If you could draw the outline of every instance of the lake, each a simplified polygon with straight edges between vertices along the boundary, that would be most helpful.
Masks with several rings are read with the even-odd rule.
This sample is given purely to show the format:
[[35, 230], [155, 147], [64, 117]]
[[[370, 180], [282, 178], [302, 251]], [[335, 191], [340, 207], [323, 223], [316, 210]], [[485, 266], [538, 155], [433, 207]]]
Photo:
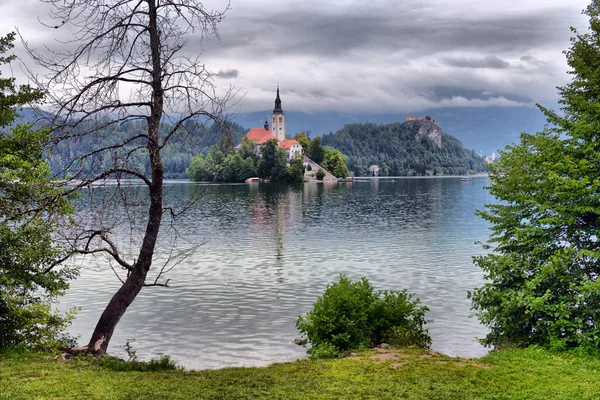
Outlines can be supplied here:
[[[489, 224], [474, 215], [475, 210], [495, 201], [485, 188], [490, 178], [477, 176], [472, 182], [459, 182], [457, 177], [442, 178], [375, 178], [344, 184], [307, 184], [280, 186], [271, 184], [203, 185], [183, 181], [167, 183], [166, 203], [180, 208], [202, 191], [202, 198], [193, 204], [163, 236], [166, 241], [177, 237], [175, 247], [194, 250], [166, 275], [170, 287], [145, 287], [118, 324], [108, 352], [126, 358], [125, 343], [129, 341], [139, 359], [145, 360], [166, 354], [188, 369], [217, 368], [231, 366], [259, 366], [305, 357], [305, 349], [291, 342], [299, 335], [295, 327], [295, 318], [309, 310], [326, 285], [343, 273], [354, 279], [366, 276], [377, 289], [406, 289], [415, 293], [431, 310], [426, 317], [434, 321], [428, 325], [435, 350], [451, 356], [476, 357], [488, 352], [475, 340], [487, 332], [471, 314], [466, 292], [483, 284], [483, 274], [472, 262], [472, 256], [485, 252], [475, 241], [485, 241], [489, 233]], [[102, 259], [80, 260], [81, 274], [61, 301], [61, 307], [82, 306], [69, 332], [80, 336], [80, 342], [86, 344], [103, 308], [120, 285], [114, 273]], [[161, 252], [163, 259], [170, 254], [165, 243]], [[154, 266], [149, 275], [155, 276], [157, 271]]]

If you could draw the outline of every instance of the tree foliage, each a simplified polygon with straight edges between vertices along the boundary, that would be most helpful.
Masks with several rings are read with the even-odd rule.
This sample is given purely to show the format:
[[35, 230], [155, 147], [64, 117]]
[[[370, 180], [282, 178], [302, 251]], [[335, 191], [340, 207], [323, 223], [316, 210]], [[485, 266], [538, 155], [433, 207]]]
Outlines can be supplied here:
[[200, 182], [243, 182], [248, 178], [257, 176], [257, 165], [259, 161], [259, 157], [254, 151], [254, 146], [252, 142], [247, 140], [243, 140], [240, 149], [236, 152], [231, 148], [216, 145], [210, 148], [206, 157], [201, 154], [193, 158], [190, 166], [186, 169], [186, 173], [189, 179]]
[[[64, 254], [64, 250], [56, 245], [51, 235], [64, 221], [65, 215], [72, 211], [69, 201], [62, 197], [62, 191], [54, 188], [49, 179], [50, 169], [43, 157], [43, 146], [48, 139], [48, 131], [33, 130], [31, 124], [14, 124], [17, 107], [41, 101], [43, 97], [43, 92], [27, 85], [16, 86], [14, 78], [0, 78], [0, 349], [20, 345], [38, 348], [50, 347], [65, 339], [63, 330], [69, 323], [71, 314], [63, 315], [51, 309], [51, 302], [68, 287], [68, 279], [74, 276], [74, 271], [64, 267], [59, 269], [53, 268]], [[12, 48], [15, 34], [11, 33], [0, 39], [0, 56]], [[0, 65], [8, 63], [15, 58], [10, 55], [0, 57]]]
[[[82, 174], [100, 173], [102, 166], [109, 165], [114, 155], [108, 152], [93, 153], [99, 147], [107, 147], [119, 143], [126, 143], [122, 147], [124, 153], [128, 153], [128, 163], [133, 169], [149, 174], [151, 166], [148, 153], [138, 150], [143, 141], [142, 137], [131, 141], [131, 137], [142, 135], [148, 128], [146, 121], [131, 121], [118, 124], [108, 127], [105, 122], [90, 121], [81, 123], [74, 131], [81, 132], [81, 137], [73, 136], [70, 140], [57, 143], [54, 153], [49, 155], [48, 160], [54, 174], [63, 175], [66, 169], [68, 175], [77, 173], [81, 165], [70, 163], [76, 159], [92, 154], [87, 157], [89, 161], [83, 167]], [[186, 178], [186, 170], [190, 165], [194, 156], [198, 154], [206, 155], [212, 146], [229, 146], [231, 141], [238, 141], [246, 130], [239, 125], [230, 122], [222, 123], [213, 123], [189, 120], [183, 126], [178, 128], [178, 133], [171, 138], [164, 148], [163, 153], [163, 165], [165, 178], [170, 179]], [[164, 121], [159, 126], [160, 136], [164, 137], [176, 127], [171, 123]], [[96, 128], [96, 132], [94, 136], [84, 134]], [[221, 140], [225, 136], [234, 139]]]
[[288, 159], [286, 154], [279, 146], [278, 142], [274, 139], [267, 142], [261, 147], [261, 157], [254, 151], [254, 143], [244, 138], [237, 152], [232, 147], [219, 145], [212, 146], [205, 158], [202, 154], [193, 158], [191, 163], [186, 172], [189, 179], [201, 182], [243, 182], [248, 178], [257, 176], [272, 182], [294, 183], [303, 181], [304, 173], [304, 168], [301, 160], [293, 160], [288, 164]]
[[271, 139], [266, 142], [261, 148], [261, 157], [258, 166], [258, 175], [262, 178], [268, 179], [272, 182], [278, 182], [287, 183], [302, 182], [304, 177], [304, 170], [301, 160], [292, 160], [288, 167], [288, 159], [285, 152], [279, 146], [277, 140]]
[[308, 150], [308, 157], [316, 163], [320, 164], [324, 161], [325, 157], [325, 151], [321, 144], [321, 137], [317, 137], [313, 139], [310, 143]]
[[324, 152], [325, 154], [324, 159], [321, 165], [324, 168], [332, 174], [337, 177], [341, 177], [346, 178], [349, 172], [345, 162], [344, 161], [342, 153], [338, 150], [330, 148], [324, 148]]
[[571, 83], [559, 89], [564, 117], [541, 107], [553, 126], [537, 134], [522, 134], [519, 144], [507, 147], [492, 170], [490, 192], [502, 202], [488, 206], [478, 214], [492, 223], [492, 233], [488, 245], [492, 252], [488, 255], [475, 258], [475, 263], [485, 271], [487, 283], [470, 294], [474, 309], [483, 324], [491, 329], [484, 341], [488, 344], [510, 343], [522, 346], [537, 344], [563, 349], [580, 347], [597, 350], [600, 346], [600, 266], [598, 261], [600, 256], [600, 112], [598, 105], [600, 77], [600, 1], [594, 0], [585, 12], [590, 17], [591, 31], [584, 34], [576, 32], [566, 56], [573, 78]]
[[308, 154], [311, 142], [308, 134], [304, 131], [299, 133], [294, 136], [294, 139], [298, 141], [303, 148], [304, 154]]
[[420, 305], [419, 299], [405, 290], [399, 291], [377, 291], [365, 277], [355, 282], [341, 274], [339, 280], [328, 285], [323, 295], [318, 298], [312, 310], [297, 319], [296, 325], [300, 332], [305, 335], [312, 346], [308, 353], [316, 357], [343, 355], [345, 352], [363, 347], [371, 347], [385, 342], [397, 346], [416, 346], [427, 349], [431, 343], [431, 339], [425, 327], [427, 307]]

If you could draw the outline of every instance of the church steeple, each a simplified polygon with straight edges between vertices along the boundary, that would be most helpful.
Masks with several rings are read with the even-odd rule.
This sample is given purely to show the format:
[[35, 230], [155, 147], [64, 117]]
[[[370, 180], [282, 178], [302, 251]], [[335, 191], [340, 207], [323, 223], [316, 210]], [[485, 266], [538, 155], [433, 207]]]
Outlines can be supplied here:
[[279, 142], [286, 141], [285, 120], [285, 116], [281, 106], [281, 102], [279, 90], [279, 85], [277, 85], [277, 92], [275, 102], [275, 107], [271, 116], [271, 122], [272, 120], [271, 128], [271, 132], [273, 136], [277, 138]]
[[276, 113], [283, 113], [283, 111], [281, 105], [281, 101], [279, 91], [279, 85], [277, 85], [277, 92], [275, 102], [275, 107], [273, 111], [274, 115]]

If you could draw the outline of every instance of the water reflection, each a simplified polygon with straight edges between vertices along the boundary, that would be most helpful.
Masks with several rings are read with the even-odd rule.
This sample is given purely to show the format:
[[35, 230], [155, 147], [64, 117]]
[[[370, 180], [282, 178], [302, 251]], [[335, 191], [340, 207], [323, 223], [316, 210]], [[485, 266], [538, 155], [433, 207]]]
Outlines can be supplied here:
[[[364, 180], [342, 185], [307, 184], [295, 186], [259, 185], [203, 185], [176, 183], [168, 187], [166, 203], [179, 210], [202, 193], [201, 199], [173, 222], [179, 235], [178, 244], [205, 242], [169, 274], [172, 288], [148, 288], [143, 290], [118, 326], [109, 351], [120, 354], [127, 339], [135, 338], [137, 355], [145, 359], [166, 353], [188, 368], [212, 368], [237, 365], [265, 365], [272, 362], [290, 360], [304, 355], [304, 350], [291, 342], [297, 335], [294, 322], [298, 315], [309, 310], [326, 285], [342, 272], [355, 279], [365, 275], [378, 287], [388, 289], [408, 288], [432, 309], [428, 316], [436, 321], [430, 326], [434, 349], [450, 355], [477, 356], [486, 352], [473, 338], [486, 333], [476, 320], [468, 318], [469, 308], [466, 292], [482, 283], [482, 273], [471, 263], [471, 256], [482, 251], [473, 241], [487, 238], [487, 224], [473, 215], [475, 209], [492, 200], [484, 188], [487, 178], [477, 178], [472, 183], [462, 184], [455, 179], [397, 179]], [[75, 321], [73, 331], [87, 340], [104, 306], [119, 285], [111, 271], [85, 270], [63, 301], [63, 306], [82, 305], [83, 309]], [[163, 253], [174, 231], [167, 224], [163, 233]], [[139, 214], [137, 222], [143, 223], [143, 216]]]

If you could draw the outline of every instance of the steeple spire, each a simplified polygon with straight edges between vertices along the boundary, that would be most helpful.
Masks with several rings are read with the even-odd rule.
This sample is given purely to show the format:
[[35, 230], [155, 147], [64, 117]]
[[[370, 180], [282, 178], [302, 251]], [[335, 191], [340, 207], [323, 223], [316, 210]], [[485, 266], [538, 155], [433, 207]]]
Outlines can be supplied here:
[[273, 111], [274, 114], [283, 113], [282, 107], [281, 106], [281, 102], [279, 90], [279, 85], [277, 85], [277, 92], [275, 102], [275, 107]]

